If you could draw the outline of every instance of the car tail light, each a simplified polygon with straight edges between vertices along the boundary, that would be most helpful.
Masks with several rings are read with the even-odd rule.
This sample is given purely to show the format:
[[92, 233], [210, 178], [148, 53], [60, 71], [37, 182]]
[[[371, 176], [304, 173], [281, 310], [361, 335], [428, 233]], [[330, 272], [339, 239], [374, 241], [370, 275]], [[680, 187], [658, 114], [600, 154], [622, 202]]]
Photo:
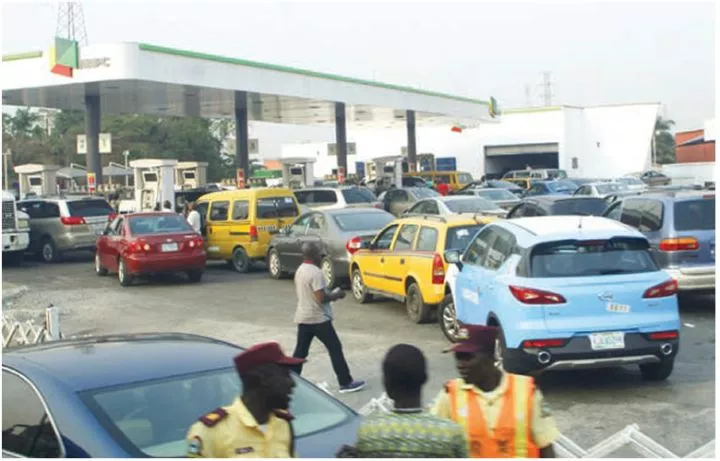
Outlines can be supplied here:
[[346, 243], [346, 249], [351, 255], [355, 253], [362, 248], [362, 239], [359, 237], [355, 237], [351, 239]]
[[83, 217], [60, 217], [62, 224], [67, 225], [81, 225], [86, 224], [86, 223]]
[[249, 231], [251, 241], [254, 242], [258, 240], [258, 234], [257, 227], [251, 225]]
[[661, 340], [678, 339], [679, 335], [679, 331], [666, 331], [662, 332], [655, 332], [651, 333], [648, 335], [649, 339], [654, 340]]
[[193, 238], [187, 242], [187, 244], [186, 248], [188, 248], [191, 250], [198, 248], [202, 248], [204, 245], [204, 240], [201, 238]]
[[110, 213], [108, 216], [108, 222], [111, 222], [117, 217], [117, 213]]
[[660, 242], [659, 247], [660, 250], [665, 252], [680, 251], [697, 250], [699, 247], [698, 241], [694, 238], [690, 237], [686, 237], [684, 238], [677, 238], [665, 239]]
[[535, 305], [554, 304], [561, 304], [566, 303], [566, 299], [562, 295], [551, 292], [529, 288], [510, 285], [509, 288], [514, 297], [519, 301], [525, 304]]
[[524, 348], [544, 348], [561, 347], [565, 345], [566, 341], [565, 339], [542, 339], [538, 340], [527, 340], [523, 341], [522, 346]]
[[445, 271], [443, 258], [440, 254], [436, 253], [433, 255], [432, 274], [432, 284], [436, 285], [440, 284], [444, 284], [445, 276]]
[[137, 240], [139, 241], [134, 241], [129, 244], [129, 251], [132, 253], [143, 253], [151, 251], [152, 248], [150, 244], [142, 240]]
[[678, 290], [678, 284], [676, 280], [669, 280], [667, 281], [649, 288], [643, 293], [643, 298], [659, 298], [672, 296], [677, 294]]
[[381, 202], [375, 202], [373, 206], [378, 209], [383, 209], [383, 203]]

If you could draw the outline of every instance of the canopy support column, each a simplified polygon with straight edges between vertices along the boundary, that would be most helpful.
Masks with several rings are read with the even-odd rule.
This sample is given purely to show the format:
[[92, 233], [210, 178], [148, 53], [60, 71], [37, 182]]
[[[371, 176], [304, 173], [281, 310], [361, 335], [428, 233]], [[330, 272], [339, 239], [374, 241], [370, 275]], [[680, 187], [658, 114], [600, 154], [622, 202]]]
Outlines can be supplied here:
[[235, 149], [236, 167], [243, 170], [246, 182], [250, 176], [249, 165], [249, 149], [248, 118], [247, 93], [243, 91], [235, 91], [235, 141], [236, 139]]
[[86, 171], [89, 173], [94, 173], [96, 185], [103, 184], [102, 167], [101, 159], [99, 149], [99, 141], [101, 114], [100, 109], [100, 98], [98, 94], [86, 94], [84, 99], [85, 107], [85, 130], [87, 151], [86, 156]]
[[346, 178], [348, 173], [347, 166], [347, 141], [346, 118], [345, 104], [340, 102], [335, 102], [335, 128], [337, 152], [337, 164], [338, 170], [342, 168]]
[[409, 170], [412, 172], [417, 171], [417, 159], [416, 136], [416, 121], [415, 112], [412, 110], [407, 110], [406, 122], [407, 128], [407, 159]]

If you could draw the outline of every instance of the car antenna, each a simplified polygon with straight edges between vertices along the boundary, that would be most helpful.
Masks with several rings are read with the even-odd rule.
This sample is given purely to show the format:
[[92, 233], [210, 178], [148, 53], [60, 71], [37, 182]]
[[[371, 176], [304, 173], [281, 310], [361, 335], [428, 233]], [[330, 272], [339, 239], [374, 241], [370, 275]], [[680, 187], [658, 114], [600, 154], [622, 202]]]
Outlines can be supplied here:
[[582, 222], [583, 216], [581, 215], [579, 219], [578, 225], [578, 229], [582, 229]]

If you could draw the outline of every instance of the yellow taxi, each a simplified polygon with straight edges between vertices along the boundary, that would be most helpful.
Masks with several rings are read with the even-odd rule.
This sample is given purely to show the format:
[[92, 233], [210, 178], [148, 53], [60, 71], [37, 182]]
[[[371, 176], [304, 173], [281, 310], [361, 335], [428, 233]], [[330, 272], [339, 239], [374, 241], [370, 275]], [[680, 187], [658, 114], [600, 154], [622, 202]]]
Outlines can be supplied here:
[[407, 176], [411, 176], [420, 177], [427, 181], [430, 181], [438, 183], [447, 183], [451, 191], [457, 191], [474, 180], [469, 173], [456, 171], [424, 171], [422, 172], [407, 173]]
[[368, 303], [374, 295], [388, 297], [405, 303], [409, 318], [416, 323], [424, 323], [432, 320], [445, 295], [444, 281], [447, 265], [443, 255], [445, 251], [452, 249], [464, 249], [475, 234], [485, 225], [499, 219], [495, 217], [464, 215], [441, 216], [429, 215], [414, 215], [397, 219], [380, 231], [373, 240], [366, 244], [359, 239], [350, 240], [346, 246], [351, 255], [349, 271], [353, 296], [358, 303]]
[[196, 210], [201, 214], [208, 260], [226, 260], [237, 272], [246, 273], [252, 262], [265, 259], [269, 242], [279, 230], [291, 224], [300, 215], [300, 209], [294, 194], [289, 188], [253, 188], [216, 192], [204, 195], [196, 201]]

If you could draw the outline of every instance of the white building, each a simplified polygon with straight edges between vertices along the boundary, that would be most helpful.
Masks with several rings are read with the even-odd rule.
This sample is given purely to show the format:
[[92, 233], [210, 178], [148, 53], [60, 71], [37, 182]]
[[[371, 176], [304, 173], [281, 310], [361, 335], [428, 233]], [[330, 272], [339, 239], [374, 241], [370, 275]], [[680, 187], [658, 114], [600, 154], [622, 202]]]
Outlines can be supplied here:
[[[660, 106], [659, 102], [633, 104], [584, 107], [566, 106], [505, 110], [498, 123], [484, 124], [474, 128], [468, 128], [459, 133], [451, 131], [451, 126], [417, 128], [417, 153], [433, 153], [437, 157], [456, 157], [458, 170], [470, 172], [475, 178], [530, 166], [536, 168], [563, 168], [572, 177], [612, 177], [648, 169], [651, 163], [651, 140]], [[355, 173], [355, 162], [362, 162], [378, 157], [400, 154], [407, 143], [405, 131], [400, 129], [350, 129], [347, 141], [356, 143], [357, 156], [348, 156], [348, 173]], [[320, 178], [336, 167], [335, 157], [328, 155], [328, 143], [308, 143], [282, 146], [282, 157], [316, 157], [315, 176]]]

